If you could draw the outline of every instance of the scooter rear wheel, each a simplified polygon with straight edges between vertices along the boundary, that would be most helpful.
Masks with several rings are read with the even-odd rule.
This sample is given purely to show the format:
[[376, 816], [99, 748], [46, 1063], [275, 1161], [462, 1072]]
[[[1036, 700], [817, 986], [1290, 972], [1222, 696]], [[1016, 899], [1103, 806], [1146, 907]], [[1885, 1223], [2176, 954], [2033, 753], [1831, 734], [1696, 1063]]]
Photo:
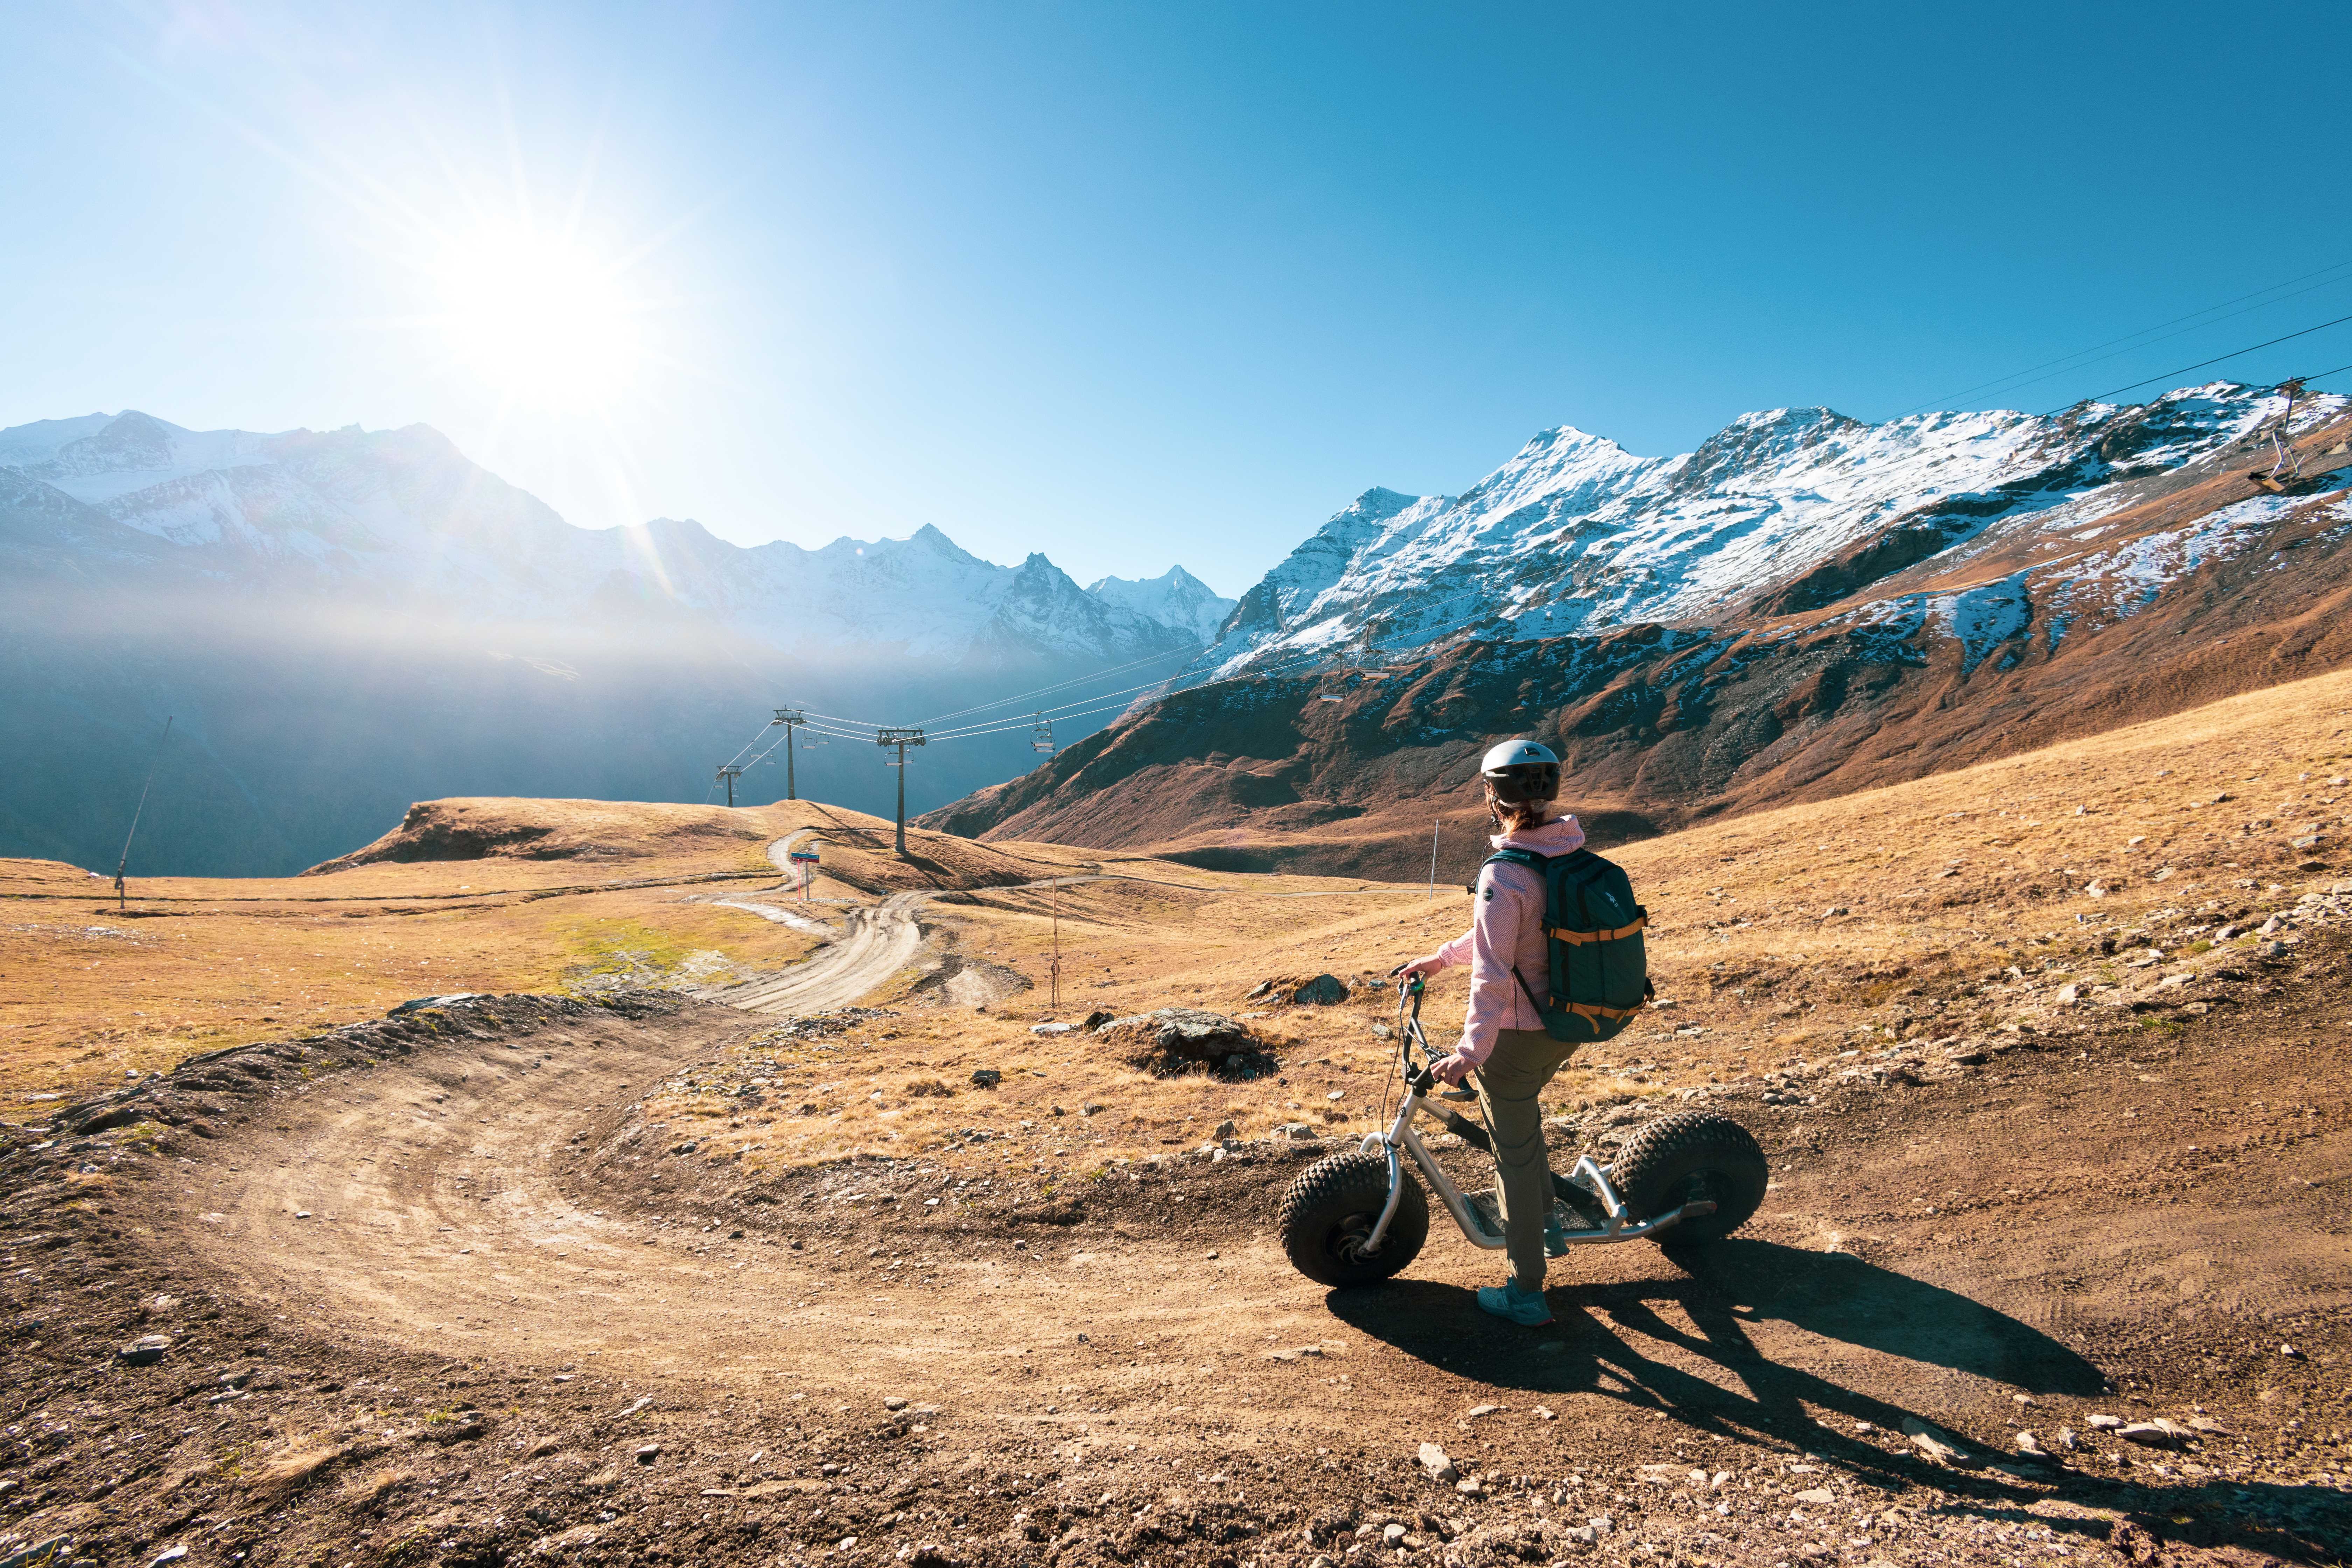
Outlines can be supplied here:
[[1630, 1139], [1611, 1168], [1610, 1178], [1635, 1220], [1647, 1220], [1695, 1199], [1711, 1199], [1717, 1212], [1680, 1222], [1657, 1235], [1658, 1244], [1671, 1251], [1725, 1238], [1750, 1217], [1759, 1205], [1769, 1179], [1766, 1159], [1751, 1133], [1737, 1121], [1714, 1111], [1675, 1114], [1646, 1125]]
[[1374, 1284], [1390, 1278], [1411, 1263], [1425, 1243], [1430, 1221], [1425, 1193], [1409, 1171], [1402, 1173], [1397, 1210], [1377, 1252], [1366, 1253], [1361, 1247], [1375, 1226], [1389, 1196], [1388, 1161], [1383, 1155], [1357, 1151], [1326, 1157], [1301, 1173], [1285, 1194], [1276, 1230], [1286, 1255], [1301, 1274], [1321, 1284], [1340, 1288]]

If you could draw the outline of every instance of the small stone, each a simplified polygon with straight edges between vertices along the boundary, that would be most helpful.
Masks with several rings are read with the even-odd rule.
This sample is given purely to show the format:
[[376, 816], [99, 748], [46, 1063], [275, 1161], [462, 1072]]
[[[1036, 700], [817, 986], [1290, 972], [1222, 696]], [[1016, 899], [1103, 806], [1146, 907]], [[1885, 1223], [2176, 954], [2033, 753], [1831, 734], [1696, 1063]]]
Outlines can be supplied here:
[[1318, 1141], [1318, 1135], [1313, 1127], [1302, 1122], [1290, 1122], [1284, 1125], [1280, 1131], [1281, 1136], [1294, 1142], [1309, 1142]]
[[2029, 1429], [2021, 1429], [2015, 1436], [2016, 1451], [2022, 1456], [2040, 1458], [2048, 1457], [2035, 1433]]
[[2303, 1353], [2290, 1343], [2282, 1343], [2280, 1347], [2280, 1353], [2284, 1356], [2293, 1359], [2303, 1359]]
[[1534, 1408], [1534, 1413], [1538, 1419], [1549, 1421], [1556, 1419], [1556, 1413], [1545, 1406], [1538, 1405]]
[[1030, 1032], [1035, 1035], [1047, 1036], [1056, 1036], [1072, 1032], [1076, 1026], [1063, 1022], [1051, 1022], [1032, 1026]]
[[1827, 1505], [1835, 1501], [1835, 1494], [1826, 1488], [1813, 1488], [1799, 1491], [1794, 1494], [1797, 1500], [1816, 1505]]
[[2081, 999], [2082, 988], [2078, 984], [2070, 983], [2060, 987], [2054, 996], [2055, 1003], [2060, 1005], [2071, 1006], [2077, 1004]]
[[2120, 1417], [2107, 1414], [2094, 1413], [2088, 1415], [2086, 1424], [2095, 1430], [2113, 1431], [2120, 1428], [2124, 1424]]
[[1441, 1484], [1451, 1484], [1458, 1479], [1458, 1471], [1454, 1463], [1437, 1444], [1424, 1442], [1418, 1449], [1418, 1462], [1432, 1480]]
[[1003, 1074], [999, 1069], [990, 1068], [978, 1068], [971, 1073], [970, 1081], [979, 1088], [995, 1088], [1002, 1082]]
[[1237, 1124], [1232, 1120], [1228, 1119], [1220, 1122], [1210, 1135], [1217, 1141], [1238, 1139], [1240, 1135]]
[[635, 1458], [637, 1463], [649, 1466], [655, 1463], [659, 1452], [659, 1445], [656, 1443], [648, 1443], [635, 1449]]
[[1402, 1523], [1391, 1522], [1383, 1527], [1381, 1533], [1383, 1541], [1392, 1548], [1402, 1542], [1408, 1531]]
[[908, 1407], [909, 1401], [904, 1396], [891, 1395], [883, 1400], [886, 1409], [892, 1411], [899, 1411]]
[[1327, 1092], [1327, 1100], [1333, 1101], [1339, 1101], [1344, 1098], [1345, 1091], [1340, 1089], [1334, 1089]]
[[2165, 1419], [2151, 1420], [2122, 1426], [2116, 1435], [2122, 1438], [2143, 1446], [2167, 1447], [2176, 1447], [2190, 1435], [2189, 1429]]
[[1470, 1496], [1479, 1495], [1483, 1489], [1478, 1480], [1466, 1478], [1454, 1482], [1456, 1491], [1464, 1495]]
[[1292, 991], [1289, 1000], [1295, 1005], [1328, 1005], [1347, 1002], [1350, 994], [1347, 984], [1332, 974], [1323, 973], [1303, 983]]
[[1824, 910], [1822, 918], [1832, 918], [1846, 915], [1851, 912], [1848, 906], [1829, 906]]
[[2274, 959], [2285, 956], [2290, 950], [2285, 943], [2273, 940], [2263, 943], [2256, 949], [2257, 956], [2267, 959]]

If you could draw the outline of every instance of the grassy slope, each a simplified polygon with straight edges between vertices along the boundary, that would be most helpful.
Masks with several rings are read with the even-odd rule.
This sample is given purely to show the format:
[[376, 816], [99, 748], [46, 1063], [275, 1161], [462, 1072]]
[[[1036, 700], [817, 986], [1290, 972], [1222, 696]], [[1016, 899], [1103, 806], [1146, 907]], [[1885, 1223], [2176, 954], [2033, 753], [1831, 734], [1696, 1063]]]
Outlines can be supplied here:
[[[770, 1109], [719, 1140], [763, 1160], [799, 1163], [863, 1148], [921, 1148], [950, 1129], [985, 1123], [1023, 1135], [1016, 1157], [1084, 1161], [1197, 1142], [1228, 1115], [1252, 1133], [1296, 1117], [1358, 1125], [1389, 1047], [1370, 1032], [1388, 1005], [1376, 990], [1335, 1009], [1283, 1009], [1261, 1024], [1286, 1045], [1287, 1082], [1239, 1085], [1143, 1079], [1081, 1036], [1035, 1037], [1056, 922], [1053, 893], [1005, 884], [1096, 868], [1154, 880], [1077, 883], [1058, 893], [1065, 1017], [1179, 1003], [1235, 1008], [1264, 977], [1378, 972], [1453, 933], [1467, 913], [1461, 891], [1340, 879], [1231, 875], [1039, 845], [982, 846], [918, 832], [908, 863], [888, 855], [887, 824], [805, 802], [742, 809], [476, 802], [596, 844], [596, 858], [378, 863], [298, 879], [142, 882], [126, 920], [85, 874], [50, 862], [0, 862], [0, 1093], [55, 1092], [163, 1066], [194, 1052], [370, 1016], [420, 993], [557, 989], [599, 973], [657, 978], [702, 953], [740, 969], [772, 968], [806, 955], [808, 936], [706, 900], [773, 884], [763, 846], [798, 826], [821, 829], [829, 846], [819, 896], [860, 900], [899, 888], [961, 889], [933, 907], [941, 944], [1040, 984], [982, 1013], [915, 994], [852, 1037], [761, 1047], [793, 1069]], [[2234, 699], [2173, 718], [1886, 789], [1744, 816], [1633, 845], [1620, 854], [1654, 914], [1653, 961], [1673, 1010], [1654, 1015], [1559, 1081], [1561, 1101], [1647, 1092], [1885, 1041], [1887, 1030], [1937, 1038], [2048, 1022], [2061, 984], [2137, 985], [2221, 957], [2166, 934], [2288, 906], [2304, 889], [2335, 884], [2352, 753], [2352, 676], [2331, 676]], [[2138, 931], [2154, 935], [2171, 957], [2138, 971], [2099, 952], [2099, 943]], [[983, 1065], [1008, 1072], [1004, 1089], [981, 1099], [967, 1081]], [[1459, 978], [1438, 985], [1431, 1018], [1458, 1016]], [[959, 1092], [909, 1097], [907, 1085], [931, 1079]]]

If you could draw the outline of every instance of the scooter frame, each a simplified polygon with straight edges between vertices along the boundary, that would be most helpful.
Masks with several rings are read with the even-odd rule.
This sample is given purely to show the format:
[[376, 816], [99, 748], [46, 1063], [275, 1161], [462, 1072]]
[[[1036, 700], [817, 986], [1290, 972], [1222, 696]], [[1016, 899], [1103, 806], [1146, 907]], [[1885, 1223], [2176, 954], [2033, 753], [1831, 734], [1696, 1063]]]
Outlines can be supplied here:
[[[1380, 1218], [1360, 1247], [1363, 1254], [1376, 1253], [1385, 1239], [1402, 1197], [1403, 1182], [1402, 1153], [1408, 1152], [1467, 1240], [1483, 1249], [1500, 1250], [1507, 1243], [1475, 1218], [1471, 1202], [1446, 1174], [1411, 1125], [1435, 1080], [1433, 1067], [1439, 1055], [1430, 1047], [1418, 1016], [1426, 985], [1416, 974], [1399, 983], [1400, 1060], [1406, 1093], [1396, 1117], [1387, 1131], [1366, 1134], [1359, 1152], [1385, 1154], [1389, 1169], [1389, 1191]], [[1694, 1199], [1648, 1221], [1633, 1221], [1611, 1180], [1612, 1166], [1580, 1154], [1568, 1179], [1553, 1176], [1556, 1191], [1581, 1181], [1586, 1194], [1599, 1201], [1606, 1218], [1601, 1226], [1563, 1230], [1570, 1244], [1610, 1244], [1651, 1238], [1685, 1220], [1714, 1213], [1718, 1205], [1711, 1199]], [[1417, 1048], [1423, 1061], [1416, 1068], [1412, 1055]]]

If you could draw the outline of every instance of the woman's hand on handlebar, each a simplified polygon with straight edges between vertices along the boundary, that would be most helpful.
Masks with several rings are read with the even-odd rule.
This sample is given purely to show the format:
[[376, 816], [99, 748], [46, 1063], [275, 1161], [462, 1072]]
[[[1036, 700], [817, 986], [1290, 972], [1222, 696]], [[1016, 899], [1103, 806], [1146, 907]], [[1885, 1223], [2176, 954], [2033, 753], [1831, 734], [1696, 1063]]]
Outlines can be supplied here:
[[1475, 1066], [1457, 1052], [1438, 1058], [1431, 1064], [1431, 1070], [1436, 1078], [1451, 1086], [1460, 1086], [1474, 1069]]
[[1401, 981], [1410, 978], [1433, 974], [1443, 966], [1430, 959], [1423, 958], [1410, 961], [1399, 964], [1389, 972], [1388, 978], [1392, 981]]

